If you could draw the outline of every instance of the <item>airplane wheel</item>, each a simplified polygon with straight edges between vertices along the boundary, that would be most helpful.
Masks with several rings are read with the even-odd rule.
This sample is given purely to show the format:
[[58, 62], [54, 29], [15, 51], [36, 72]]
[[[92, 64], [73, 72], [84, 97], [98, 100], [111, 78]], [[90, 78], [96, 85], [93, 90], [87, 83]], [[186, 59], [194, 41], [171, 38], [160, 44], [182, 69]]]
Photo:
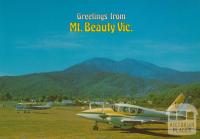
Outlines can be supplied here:
[[98, 131], [99, 130], [98, 123], [99, 122], [95, 121], [95, 125], [93, 126], [93, 130]]
[[121, 128], [118, 126], [113, 126], [113, 128]]
[[93, 125], [93, 130], [98, 131], [99, 129], [99, 127], [95, 125], [94, 127]]

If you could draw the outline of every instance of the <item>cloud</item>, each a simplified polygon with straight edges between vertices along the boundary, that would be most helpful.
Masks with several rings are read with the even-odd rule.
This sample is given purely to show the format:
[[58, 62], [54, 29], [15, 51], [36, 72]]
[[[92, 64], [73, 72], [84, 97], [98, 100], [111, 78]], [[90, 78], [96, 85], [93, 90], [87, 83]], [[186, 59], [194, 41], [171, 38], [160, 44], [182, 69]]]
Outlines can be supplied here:
[[17, 42], [17, 48], [24, 48], [29, 49], [27, 48], [36, 49], [58, 49], [63, 48], [61, 49], [74, 48], [78, 48], [83, 46], [82, 43], [83, 45], [84, 38], [80, 35], [72, 33], [67, 33], [69, 34], [52, 35], [50, 35], [30, 41], [23, 41]]
[[156, 53], [156, 52], [160, 54], [173, 53], [193, 53], [200, 52], [200, 43], [178, 43], [160, 42], [162, 41], [157, 42], [152, 40], [130, 40], [127, 45], [128, 47], [133, 48], [136, 52], [140, 52], [143, 53], [147, 52], [152, 53], [150, 52]]
[[10, 73], [0, 72], [0, 77], [5, 76], [11, 76], [11, 74]]

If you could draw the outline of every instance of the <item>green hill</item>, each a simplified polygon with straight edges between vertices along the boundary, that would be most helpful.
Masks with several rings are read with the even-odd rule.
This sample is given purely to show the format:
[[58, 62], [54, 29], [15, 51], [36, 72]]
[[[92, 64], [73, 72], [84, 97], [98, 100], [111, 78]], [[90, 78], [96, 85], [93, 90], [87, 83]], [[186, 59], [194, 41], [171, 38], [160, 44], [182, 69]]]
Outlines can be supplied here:
[[149, 93], [148, 97], [145, 98], [152, 101], [153, 101], [154, 105], [165, 106], [169, 106], [180, 93], [183, 93], [186, 97], [186, 101], [194, 105], [199, 108], [200, 106], [200, 83], [191, 83], [193, 84], [181, 85], [167, 90], [157, 91]]
[[21, 98], [36, 98], [44, 96], [57, 95], [64, 95], [70, 97], [88, 97], [101, 98], [102, 96], [106, 97], [123, 96], [142, 96], [149, 93], [149, 92], [172, 88], [177, 86], [177, 85], [151, 80], [146, 80], [139, 78], [135, 78], [125, 74], [114, 73], [104, 72], [94, 72], [82, 70], [82, 71], [59, 72], [45, 73], [27, 75], [23, 76], [13, 77], [0, 77], [0, 92], [1, 96], [6, 96], [4, 95], [9, 94], [13, 97], [18, 99]]

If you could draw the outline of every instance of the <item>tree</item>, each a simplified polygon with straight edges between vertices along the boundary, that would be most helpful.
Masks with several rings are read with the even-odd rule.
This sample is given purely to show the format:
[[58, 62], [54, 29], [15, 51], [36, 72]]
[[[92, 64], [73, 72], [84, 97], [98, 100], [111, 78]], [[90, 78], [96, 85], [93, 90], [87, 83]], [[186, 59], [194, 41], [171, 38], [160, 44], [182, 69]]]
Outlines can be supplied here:
[[41, 96], [40, 101], [43, 102], [45, 101], [46, 97], [47, 96]]
[[1, 99], [4, 100], [12, 100], [12, 95], [11, 97], [10, 93], [7, 92], [7, 93], [1, 95]]
[[47, 97], [46, 100], [47, 101], [55, 101], [57, 99], [57, 95], [51, 95]]

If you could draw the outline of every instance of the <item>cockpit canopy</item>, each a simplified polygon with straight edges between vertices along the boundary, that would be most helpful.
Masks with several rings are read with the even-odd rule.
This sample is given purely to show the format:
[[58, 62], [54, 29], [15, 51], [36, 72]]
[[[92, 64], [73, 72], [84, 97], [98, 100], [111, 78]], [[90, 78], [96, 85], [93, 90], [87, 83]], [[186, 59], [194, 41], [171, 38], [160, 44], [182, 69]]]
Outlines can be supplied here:
[[116, 104], [112, 106], [113, 111], [118, 112], [122, 112], [136, 114], [143, 113], [144, 111], [144, 110], [134, 105], [126, 104]]

